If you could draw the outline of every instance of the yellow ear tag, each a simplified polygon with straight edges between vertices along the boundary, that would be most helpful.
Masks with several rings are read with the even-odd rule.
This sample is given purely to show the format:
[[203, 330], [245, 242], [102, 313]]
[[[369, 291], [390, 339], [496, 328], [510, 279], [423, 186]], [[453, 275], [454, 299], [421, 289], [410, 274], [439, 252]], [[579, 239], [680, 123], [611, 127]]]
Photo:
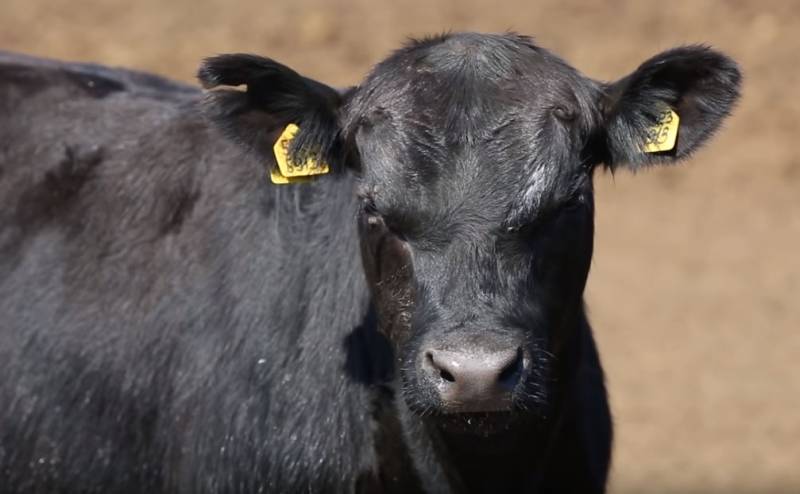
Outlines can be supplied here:
[[644, 152], [649, 153], [654, 153], [668, 151], [672, 150], [675, 146], [679, 127], [679, 116], [670, 108], [663, 111], [659, 116], [659, 122], [648, 130], [647, 136], [645, 141]]
[[270, 177], [272, 182], [278, 184], [283, 184], [305, 182], [315, 175], [320, 175], [329, 173], [329, 166], [325, 163], [319, 162], [315, 157], [308, 157], [304, 163], [297, 164], [288, 157], [291, 142], [299, 130], [299, 126], [289, 123], [273, 146], [277, 167], [270, 170]]
[[270, 179], [273, 184], [291, 184], [308, 182], [312, 180], [312, 177], [287, 177], [283, 176], [277, 166], [274, 166], [270, 171]]

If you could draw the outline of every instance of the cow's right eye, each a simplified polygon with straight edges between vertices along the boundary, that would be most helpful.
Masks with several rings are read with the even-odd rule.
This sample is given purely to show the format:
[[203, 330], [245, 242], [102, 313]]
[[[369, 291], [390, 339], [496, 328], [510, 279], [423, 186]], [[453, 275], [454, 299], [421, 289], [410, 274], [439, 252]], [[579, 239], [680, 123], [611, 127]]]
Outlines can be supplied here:
[[366, 203], [362, 206], [361, 219], [365, 224], [370, 235], [375, 238], [382, 237], [391, 232], [391, 231], [384, 217], [372, 203]]
[[557, 105], [552, 108], [552, 112], [554, 116], [561, 120], [565, 122], [569, 122], [575, 119], [576, 113], [571, 109], [565, 106], [561, 105]]
[[379, 214], [376, 205], [372, 199], [364, 199], [361, 204], [361, 209], [362, 213], [368, 216], [379, 216]]

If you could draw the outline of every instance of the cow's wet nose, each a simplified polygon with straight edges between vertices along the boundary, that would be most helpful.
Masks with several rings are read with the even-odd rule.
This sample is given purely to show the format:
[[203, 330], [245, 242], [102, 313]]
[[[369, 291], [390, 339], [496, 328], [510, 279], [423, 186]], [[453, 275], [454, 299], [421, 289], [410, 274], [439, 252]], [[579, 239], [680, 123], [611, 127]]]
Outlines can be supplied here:
[[452, 413], [502, 411], [511, 410], [513, 392], [523, 374], [525, 362], [521, 348], [511, 348], [503, 350], [490, 352], [428, 349], [423, 352], [423, 370], [438, 391], [444, 411]]

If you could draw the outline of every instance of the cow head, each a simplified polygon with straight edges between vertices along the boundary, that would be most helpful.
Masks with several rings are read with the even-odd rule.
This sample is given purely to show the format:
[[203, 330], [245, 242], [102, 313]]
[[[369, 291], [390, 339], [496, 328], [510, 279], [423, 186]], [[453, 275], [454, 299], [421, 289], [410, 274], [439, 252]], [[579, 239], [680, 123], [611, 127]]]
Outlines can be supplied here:
[[[593, 171], [598, 166], [639, 168], [647, 164], [672, 163], [688, 156], [716, 130], [737, 99], [740, 75], [733, 61], [705, 47], [682, 47], [657, 55], [617, 82], [603, 83], [586, 77], [554, 55], [518, 35], [453, 34], [411, 43], [378, 65], [358, 87], [342, 93], [305, 78], [276, 62], [251, 56], [227, 55], [207, 60], [199, 75], [206, 86], [247, 84], [247, 92], [223, 91], [210, 95], [210, 113], [234, 137], [268, 156], [274, 137], [289, 121], [302, 127], [292, 149], [297, 156], [312, 153], [331, 163], [337, 172], [356, 174], [361, 207], [358, 219], [364, 267], [383, 332], [394, 345], [402, 395], [411, 411], [431, 415], [547, 410], [556, 365], [584, 316], [582, 296], [590, 265], [593, 236]], [[669, 149], [646, 153], [646, 142], [666, 111], [680, 116], [677, 140]]]

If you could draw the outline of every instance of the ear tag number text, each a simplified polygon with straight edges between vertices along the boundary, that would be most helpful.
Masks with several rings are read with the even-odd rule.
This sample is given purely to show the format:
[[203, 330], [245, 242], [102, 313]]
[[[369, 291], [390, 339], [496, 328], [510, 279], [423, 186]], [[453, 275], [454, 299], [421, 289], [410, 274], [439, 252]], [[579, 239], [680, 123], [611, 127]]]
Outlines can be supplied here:
[[285, 129], [273, 146], [273, 149], [277, 166], [270, 169], [270, 178], [273, 183], [278, 184], [285, 184], [306, 182], [316, 175], [328, 174], [330, 170], [328, 165], [311, 156], [307, 158], [304, 163], [296, 163], [289, 158], [289, 151], [292, 141], [300, 129], [297, 125], [290, 123]]
[[648, 130], [643, 152], [649, 153], [653, 153], [669, 151], [674, 148], [676, 143], [680, 118], [671, 108], [667, 108], [660, 114], [658, 123]]

